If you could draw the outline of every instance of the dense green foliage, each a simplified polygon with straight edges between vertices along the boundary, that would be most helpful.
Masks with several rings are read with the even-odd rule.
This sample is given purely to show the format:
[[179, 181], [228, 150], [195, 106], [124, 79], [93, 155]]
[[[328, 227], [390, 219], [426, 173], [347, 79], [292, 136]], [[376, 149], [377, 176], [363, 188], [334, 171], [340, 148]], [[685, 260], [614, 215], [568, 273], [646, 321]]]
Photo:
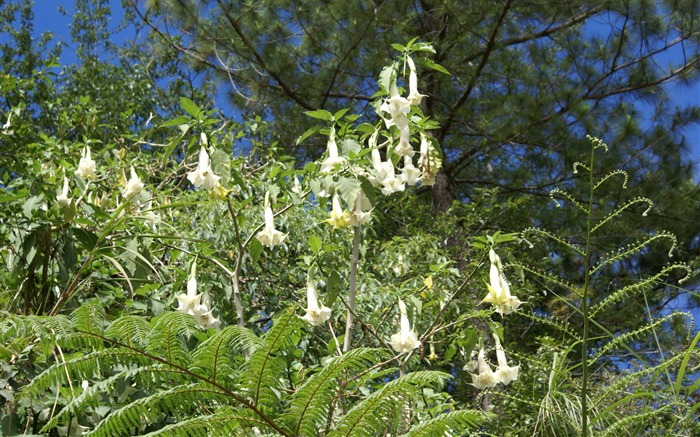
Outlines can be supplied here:
[[[659, 85], [674, 78], [697, 78], [697, 6], [691, 3], [605, 2], [575, 4], [502, 2], [464, 5], [395, 2], [372, 8], [364, 2], [278, 3], [276, 8], [242, 2], [129, 2], [123, 26], [134, 26], [142, 37], [122, 46], [111, 43], [110, 10], [105, 0], [77, 0], [72, 30], [76, 64], [57, 67], [50, 37], [32, 41], [31, 2], [19, 0], [0, 5], [3, 35], [0, 86], [0, 178], [0, 254], [6, 267], [0, 274], [0, 431], [4, 435], [295, 435], [502, 435], [699, 435], [700, 339], [692, 314], [667, 307], [674, 298], [697, 299], [700, 194], [677, 130], [699, 119], [697, 107], [673, 112]], [[687, 49], [683, 65], [667, 70], [654, 67], [655, 55], [679, 46]], [[214, 89], [230, 86], [235, 118], [214, 106]], [[645, 122], [632, 100], [643, 97], [655, 115]], [[409, 182], [413, 163], [421, 177], [418, 186]], [[422, 97], [412, 98], [414, 72]]]

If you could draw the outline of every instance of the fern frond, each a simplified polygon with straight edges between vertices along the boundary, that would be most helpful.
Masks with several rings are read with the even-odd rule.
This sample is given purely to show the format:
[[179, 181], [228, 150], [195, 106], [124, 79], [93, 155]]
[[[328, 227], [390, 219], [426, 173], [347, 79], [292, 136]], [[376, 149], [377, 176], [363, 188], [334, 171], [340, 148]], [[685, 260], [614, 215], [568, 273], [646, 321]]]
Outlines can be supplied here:
[[67, 335], [73, 332], [71, 319], [62, 315], [50, 317], [46, 316], [26, 316], [16, 315], [6, 312], [1, 312], [2, 320], [0, 323], [0, 341], [3, 343], [10, 343], [17, 340], [34, 338], [52, 341], [56, 336]]
[[449, 378], [449, 374], [433, 371], [421, 371], [408, 374], [391, 381], [386, 384], [353, 407], [336, 425], [328, 435], [330, 437], [350, 436], [355, 437], [359, 436], [374, 437], [381, 434], [390, 425], [389, 419], [395, 417], [397, 411], [405, 399], [415, 394], [420, 387], [435, 383], [440, 383]]
[[667, 276], [672, 270], [679, 269], [684, 270], [689, 275], [693, 272], [686, 264], [672, 264], [666, 266], [659, 272], [657, 274], [624, 287], [609, 295], [602, 301], [595, 305], [591, 309], [591, 317], [593, 317], [599, 312], [608, 306], [612, 304], [618, 303], [634, 294], [638, 293], [647, 289], [660, 281], [662, 277]]
[[583, 257], [585, 255], [584, 251], [578, 248], [571, 243], [561, 238], [557, 235], [551, 232], [542, 229], [531, 227], [522, 231], [521, 235], [523, 239], [527, 239], [527, 234], [539, 234], [551, 240], [555, 241], [559, 243], [563, 246], [568, 248], [576, 252]]
[[70, 316], [73, 328], [77, 330], [93, 333], [102, 333], [103, 329], [106, 324], [106, 315], [102, 306], [90, 303], [82, 305], [74, 310]]
[[657, 416], [661, 416], [667, 413], [670, 408], [668, 405], [665, 405], [640, 414], [628, 414], [613, 423], [601, 433], [599, 434], [601, 437], [608, 436], [633, 435], [631, 431], [639, 428], [639, 425], [643, 423], [653, 423], [653, 418]]
[[166, 436], [173, 437], [207, 437], [211, 435], [210, 430], [216, 428], [218, 422], [226, 423], [228, 418], [219, 414], [198, 416], [178, 421], [172, 424], [167, 425], [155, 431], [142, 435], [145, 437]]
[[179, 312], [165, 312], [159, 318], [147, 338], [146, 345], [146, 349], [150, 354], [161, 356], [167, 361], [174, 364], [185, 367], [190, 363], [190, 358], [186, 342], [190, 335], [198, 329], [196, 322], [192, 316]]
[[100, 398], [103, 393], [113, 393], [118, 382], [125, 381], [133, 378], [141, 389], [146, 389], [159, 388], [166, 384], [171, 386], [182, 384], [184, 373], [160, 364], [155, 364], [147, 366], [129, 369], [119, 372], [106, 379], [92, 382], [77, 396], [71, 399], [69, 403], [65, 405], [61, 411], [57, 414], [42, 428], [42, 432], [52, 429], [60, 423], [69, 420], [71, 416], [77, 416], [79, 412], [89, 405], [94, 406], [98, 405]]
[[113, 412], [102, 420], [88, 435], [98, 437], [103, 436], [108, 437], [129, 434], [130, 429], [161, 422], [165, 418], [169, 416], [178, 417], [187, 417], [200, 408], [218, 402], [225, 403], [228, 399], [226, 394], [209, 385], [200, 383], [194, 383], [165, 390], [136, 400]]
[[235, 362], [235, 351], [241, 352], [248, 351], [254, 351], [262, 342], [251, 330], [237, 326], [229, 326], [200, 344], [192, 354], [192, 360], [191, 369], [195, 371], [200, 370], [213, 381], [223, 378], [231, 379], [236, 374], [234, 362]]
[[483, 421], [483, 414], [474, 410], [461, 410], [442, 414], [434, 418], [413, 427], [406, 435], [406, 437], [440, 437], [452, 435], [461, 435], [465, 433], [470, 429], [478, 427]]
[[646, 216], [653, 206], [653, 202], [649, 199], [645, 197], [638, 197], [629, 201], [623, 205], [615, 209], [604, 218], [597, 223], [592, 227], [591, 232], [595, 232], [599, 228], [609, 221], [621, 214], [624, 211], [630, 207], [639, 203], [647, 203], [647, 208], [642, 214], [642, 216]]
[[[262, 433], [268, 431], [268, 425], [257, 416], [250, 414], [249, 410], [239, 410], [226, 406], [218, 409], [215, 413], [208, 415], [203, 415], [181, 420], [144, 435], [144, 437], [169, 436], [180, 437], [200, 436], [245, 437], [256, 435], [263, 435]], [[259, 434], [252, 430], [256, 427]], [[278, 433], [268, 435], [278, 436]]]
[[222, 421], [214, 428], [210, 429], [210, 436], [217, 436], [225, 437], [238, 436], [243, 437], [268, 435], [278, 437], [282, 434], [275, 431], [264, 421], [257, 415], [253, 413], [248, 409], [235, 409], [227, 407], [221, 409]]
[[149, 359], [139, 352], [123, 348], [116, 348], [93, 352], [56, 364], [45, 370], [21, 390], [22, 396], [32, 399], [36, 399], [43, 392], [60, 384], [68, 384], [69, 379], [73, 381], [91, 380], [100, 375], [103, 369], [110, 369], [116, 366], [144, 365], [150, 363]]
[[692, 319], [692, 315], [688, 313], [678, 311], [652, 321], [641, 327], [631, 332], [626, 333], [614, 338], [604, 345], [601, 348], [598, 354], [593, 357], [590, 362], [594, 363], [611, 351], [619, 346], [629, 347], [628, 342], [640, 337], [648, 332], [652, 332], [661, 325], [675, 317], [683, 316]]
[[105, 331], [105, 335], [131, 347], [142, 348], [146, 347], [147, 341], [151, 328], [145, 318], [131, 315], [121, 317], [110, 324]]
[[277, 353], [287, 347], [292, 345], [294, 337], [293, 333], [300, 325], [299, 319], [292, 310], [286, 310], [275, 319], [271, 328], [263, 338], [263, 342], [250, 356], [245, 364], [245, 368], [241, 376], [243, 387], [248, 391], [252, 406], [256, 407], [260, 405], [267, 406], [273, 405], [277, 399], [275, 392], [280, 386], [285, 369], [285, 359]]
[[572, 284], [565, 281], [561, 278], [549, 273], [545, 273], [540, 271], [521, 264], [512, 264], [518, 266], [527, 272], [545, 281], [561, 287], [571, 292], [576, 293], [578, 288]]
[[550, 316], [539, 314], [523, 312], [520, 312], [519, 315], [529, 319], [534, 322], [544, 324], [554, 328], [561, 333], [565, 334], [571, 338], [576, 340], [580, 340], [577, 334], [569, 328], [568, 323], [560, 321]]
[[593, 403], [596, 404], [602, 403], [624, 391], [636, 381], [640, 381], [657, 373], [667, 371], [682, 361], [684, 354], [680, 354], [675, 356], [667, 358], [656, 366], [650, 367], [646, 367], [640, 370], [624, 375], [616, 375], [613, 382], [603, 387], [598, 396], [594, 399]]
[[570, 194], [566, 191], [559, 188], [555, 188], [551, 190], [549, 196], [550, 198], [557, 208], [559, 208], [563, 205], [558, 202], [554, 195], [557, 194], [564, 198], [568, 200], [581, 211], [587, 214], [589, 212], [587, 207], [583, 205]]
[[289, 424], [288, 429], [292, 429], [295, 435], [314, 435], [320, 424], [326, 421], [334, 398], [340, 386], [338, 379], [349, 372], [358, 372], [366, 369], [377, 361], [378, 350], [366, 348], [358, 348], [347, 352], [341, 356], [337, 357], [330, 361], [324, 369], [312, 376], [297, 390], [285, 415], [281, 420]]
[[671, 247], [668, 253], [669, 257], [672, 257], [672, 253], [677, 243], [676, 236], [668, 232], [662, 231], [655, 235], [647, 238], [619, 248], [614, 253], [609, 253], [595, 266], [591, 268], [590, 273], [592, 275], [601, 268], [605, 266], [621, 260], [629, 256], [639, 252], [645, 248], [654, 241], [662, 239], [667, 239], [671, 241]]
[[615, 176], [619, 175], [623, 176], [622, 188], [626, 189], [629, 177], [627, 172], [623, 170], [619, 169], [610, 172], [598, 181], [592, 188], [593, 192], [597, 189], [605, 182]]

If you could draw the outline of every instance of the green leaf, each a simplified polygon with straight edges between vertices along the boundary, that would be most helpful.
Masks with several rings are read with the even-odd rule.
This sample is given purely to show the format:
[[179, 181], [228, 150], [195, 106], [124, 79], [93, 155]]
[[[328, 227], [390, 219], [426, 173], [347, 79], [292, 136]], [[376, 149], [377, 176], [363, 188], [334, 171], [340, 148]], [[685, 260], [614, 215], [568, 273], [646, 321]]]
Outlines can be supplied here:
[[344, 114], [348, 112], [349, 110], [348, 108], [344, 108], [339, 110], [333, 114], [333, 119], [334, 121], [338, 121], [342, 118]]
[[393, 49], [399, 52], [403, 53], [406, 49], [403, 45], [396, 43], [394, 43], [390, 45]]
[[433, 44], [422, 42], [414, 44], [410, 47], [410, 51], [413, 52], [428, 52], [434, 54], [437, 52], [435, 50], [432, 45]]
[[326, 282], [327, 295], [326, 298], [326, 305], [330, 307], [333, 305], [343, 287], [343, 284], [340, 276], [337, 271], [333, 270], [330, 274]]
[[305, 114], [310, 117], [326, 121], [331, 121], [333, 120], [333, 116], [329, 111], [322, 109], [317, 109], [319, 110], [310, 111], [306, 111]]
[[295, 144], [298, 145], [311, 136], [319, 132], [322, 128], [322, 126], [313, 126], [305, 131], [302, 135], [298, 137]]
[[185, 97], [181, 97], [180, 100], [181, 107], [188, 113], [192, 116], [196, 117], [201, 113], [201, 109], [191, 100]]
[[347, 205], [353, 205], [355, 200], [361, 189], [361, 182], [355, 178], [342, 177], [334, 184], [340, 193], [340, 197], [344, 200]]
[[440, 72], [449, 75], [451, 75], [451, 73], [441, 65], [436, 63], [432, 60], [423, 58], [423, 59], [418, 60], [418, 63], [426, 67]]
[[322, 247], [322, 239], [315, 235], [313, 235], [309, 237], [308, 242], [309, 247], [311, 251], [317, 254], [319, 253]]
[[351, 157], [355, 155], [361, 151], [362, 147], [360, 143], [353, 139], [348, 138], [341, 141], [339, 145], [340, 149], [342, 155]]
[[188, 123], [190, 120], [190, 118], [183, 115], [182, 115], [168, 121], [161, 125], [161, 127], [166, 127], [177, 126], [179, 125]]
[[257, 263], [262, 253], [264, 248], [262, 244], [257, 238], [251, 240], [249, 246], [248, 251], [254, 264]]
[[96, 234], [87, 230], [80, 228], [74, 227], [70, 229], [72, 234], [83, 246], [87, 250], [93, 250], [96, 246], [98, 242], [99, 238]]
[[406, 48], [407, 50], [411, 50], [413, 48], [414, 44], [419, 38], [418, 36], [413, 38], [407, 43]]
[[385, 93], [388, 93], [390, 89], [394, 73], [394, 64], [391, 65], [384, 68], [380, 74], [378, 83], [379, 85]]
[[[183, 132], [181, 136], [178, 136], [174, 138], [173, 139], [166, 147], [164, 151], [163, 158], [163, 163], [166, 163], [176, 148], [180, 143], [184, 137], [185, 133], [187, 132]], [[183, 125], [185, 126], [189, 126], [190, 125]]]
[[26, 218], [31, 219], [32, 217], [32, 212], [39, 209], [44, 199], [44, 195], [40, 195], [36, 196], [33, 196], [26, 200], [22, 207], [23, 213]]

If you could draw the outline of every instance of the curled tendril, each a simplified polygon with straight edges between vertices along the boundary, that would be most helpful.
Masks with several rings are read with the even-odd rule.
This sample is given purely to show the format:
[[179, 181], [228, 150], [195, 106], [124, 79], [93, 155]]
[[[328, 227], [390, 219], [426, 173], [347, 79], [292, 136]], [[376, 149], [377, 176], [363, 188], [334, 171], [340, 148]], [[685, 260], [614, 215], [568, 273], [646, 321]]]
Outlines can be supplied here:
[[596, 184], [593, 188], [593, 190], [595, 190], [606, 181], [610, 178], [616, 175], [622, 175], [624, 179], [622, 185], [622, 189], [627, 189], [628, 175], [626, 171], [622, 170], [616, 170], [609, 173]]
[[647, 216], [649, 211], [651, 210], [654, 204], [653, 201], [648, 198], [644, 197], [640, 197], [633, 199], [630, 203], [634, 202], [635, 203], [642, 202], [646, 202], [647, 206], [646, 210], [642, 213], [642, 216]]
[[603, 148], [606, 152], [609, 150], [607, 145], [601, 139], [588, 135], [585, 137], [590, 141], [592, 145], [594, 150], [599, 148]]
[[550, 191], [549, 198], [555, 203], [556, 207], [560, 207], [563, 205], [554, 197], [556, 193], [557, 194], [562, 197], [568, 200], [573, 204], [580, 210], [588, 214], [588, 209], [579, 203], [572, 195], [565, 191], [558, 188], [554, 188], [554, 189]]
[[563, 246], [575, 251], [580, 255], [584, 256], [584, 252], [579, 249], [569, 242], [561, 238], [555, 234], [551, 232], [538, 228], [534, 227], [530, 227], [522, 231], [521, 238], [526, 241], [532, 245], [527, 239], [527, 235], [535, 235], [535, 234], [543, 236], [551, 240], [559, 243]]
[[615, 251], [606, 253], [604, 259], [596, 265], [591, 267], [590, 273], [593, 274], [604, 266], [611, 264], [633, 254], [641, 251], [654, 241], [662, 239], [666, 239], [671, 241], [671, 247], [669, 250], [668, 255], [671, 259], [673, 256], [673, 251], [677, 245], [677, 240], [674, 234], [664, 231], [644, 239], [622, 247]]
[[536, 229], [534, 228], [527, 228], [521, 232], [520, 239], [519, 243], [527, 243], [528, 247], [528, 249], [533, 249], [534, 247], [533, 243], [528, 240], [525, 236], [526, 233], [531, 229]]
[[594, 226], [592, 227], [591, 232], [594, 232], [606, 223], [612, 219], [619, 215], [625, 210], [634, 205], [640, 203], [646, 203], [647, 207], [642, 215], [646, 216], [653, 206], [653, 201], [645, 197], [637, 197], [626, 203], [613, 211]]
[[580, 162], [575, 162], [573, 165], [573, 172], [574, 174], [578, 174], [578, 168], [580, 167], [590, 172], [590, 168], [584, 164]]

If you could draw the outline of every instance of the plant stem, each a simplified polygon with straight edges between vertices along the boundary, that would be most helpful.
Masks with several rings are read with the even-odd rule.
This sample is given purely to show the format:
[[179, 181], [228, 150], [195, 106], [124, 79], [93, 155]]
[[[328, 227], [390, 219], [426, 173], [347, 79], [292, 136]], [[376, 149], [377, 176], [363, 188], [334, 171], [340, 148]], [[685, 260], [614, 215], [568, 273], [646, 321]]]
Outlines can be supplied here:
[[351, 345], [355, 308], [355, 302], [357, 286], [357, 274], [359, 254], [359, 247], [361, 239], [361, 233], [360, 226], [356, 226], [354, 229], [354, 235], [352, 251], [351, 269], [349, 279], [349, 289], [348, 308], [346, 320], [346, 326], [343, 350], [345, 352], [350, 351]]
[[229, 213], [230, 213], [234, 227], [238, 249], [237, 252], [236, 261], [231, 280], [232, 280], [233, 294], [233, 301], [237, 316], [238, 326], [245, 327], [245, 323], [244, 312], [240, 296], [240, 292], [239, 273], [243, 258], [244, 246], [241, 240], [237, 222], [237, 217], [230, 199], [226, 198]]
[[589, 375], [588, 352], [589, 321], [588, 306], [588, 291], [590, 284], [590, 272], [592, 229], [592, 209], [594, 190], [593, 178], [595, 145], [593, 145], [590, 158], [589, 175], [589, 195], [587, 216], [586, 245], [584, 261], [584, 281], [581, 309], [583, 320], [582, 350], [581, 355], [582, 363], [581, 408], [581, 415], [582, 437], [588, 437], [588, 381]]

